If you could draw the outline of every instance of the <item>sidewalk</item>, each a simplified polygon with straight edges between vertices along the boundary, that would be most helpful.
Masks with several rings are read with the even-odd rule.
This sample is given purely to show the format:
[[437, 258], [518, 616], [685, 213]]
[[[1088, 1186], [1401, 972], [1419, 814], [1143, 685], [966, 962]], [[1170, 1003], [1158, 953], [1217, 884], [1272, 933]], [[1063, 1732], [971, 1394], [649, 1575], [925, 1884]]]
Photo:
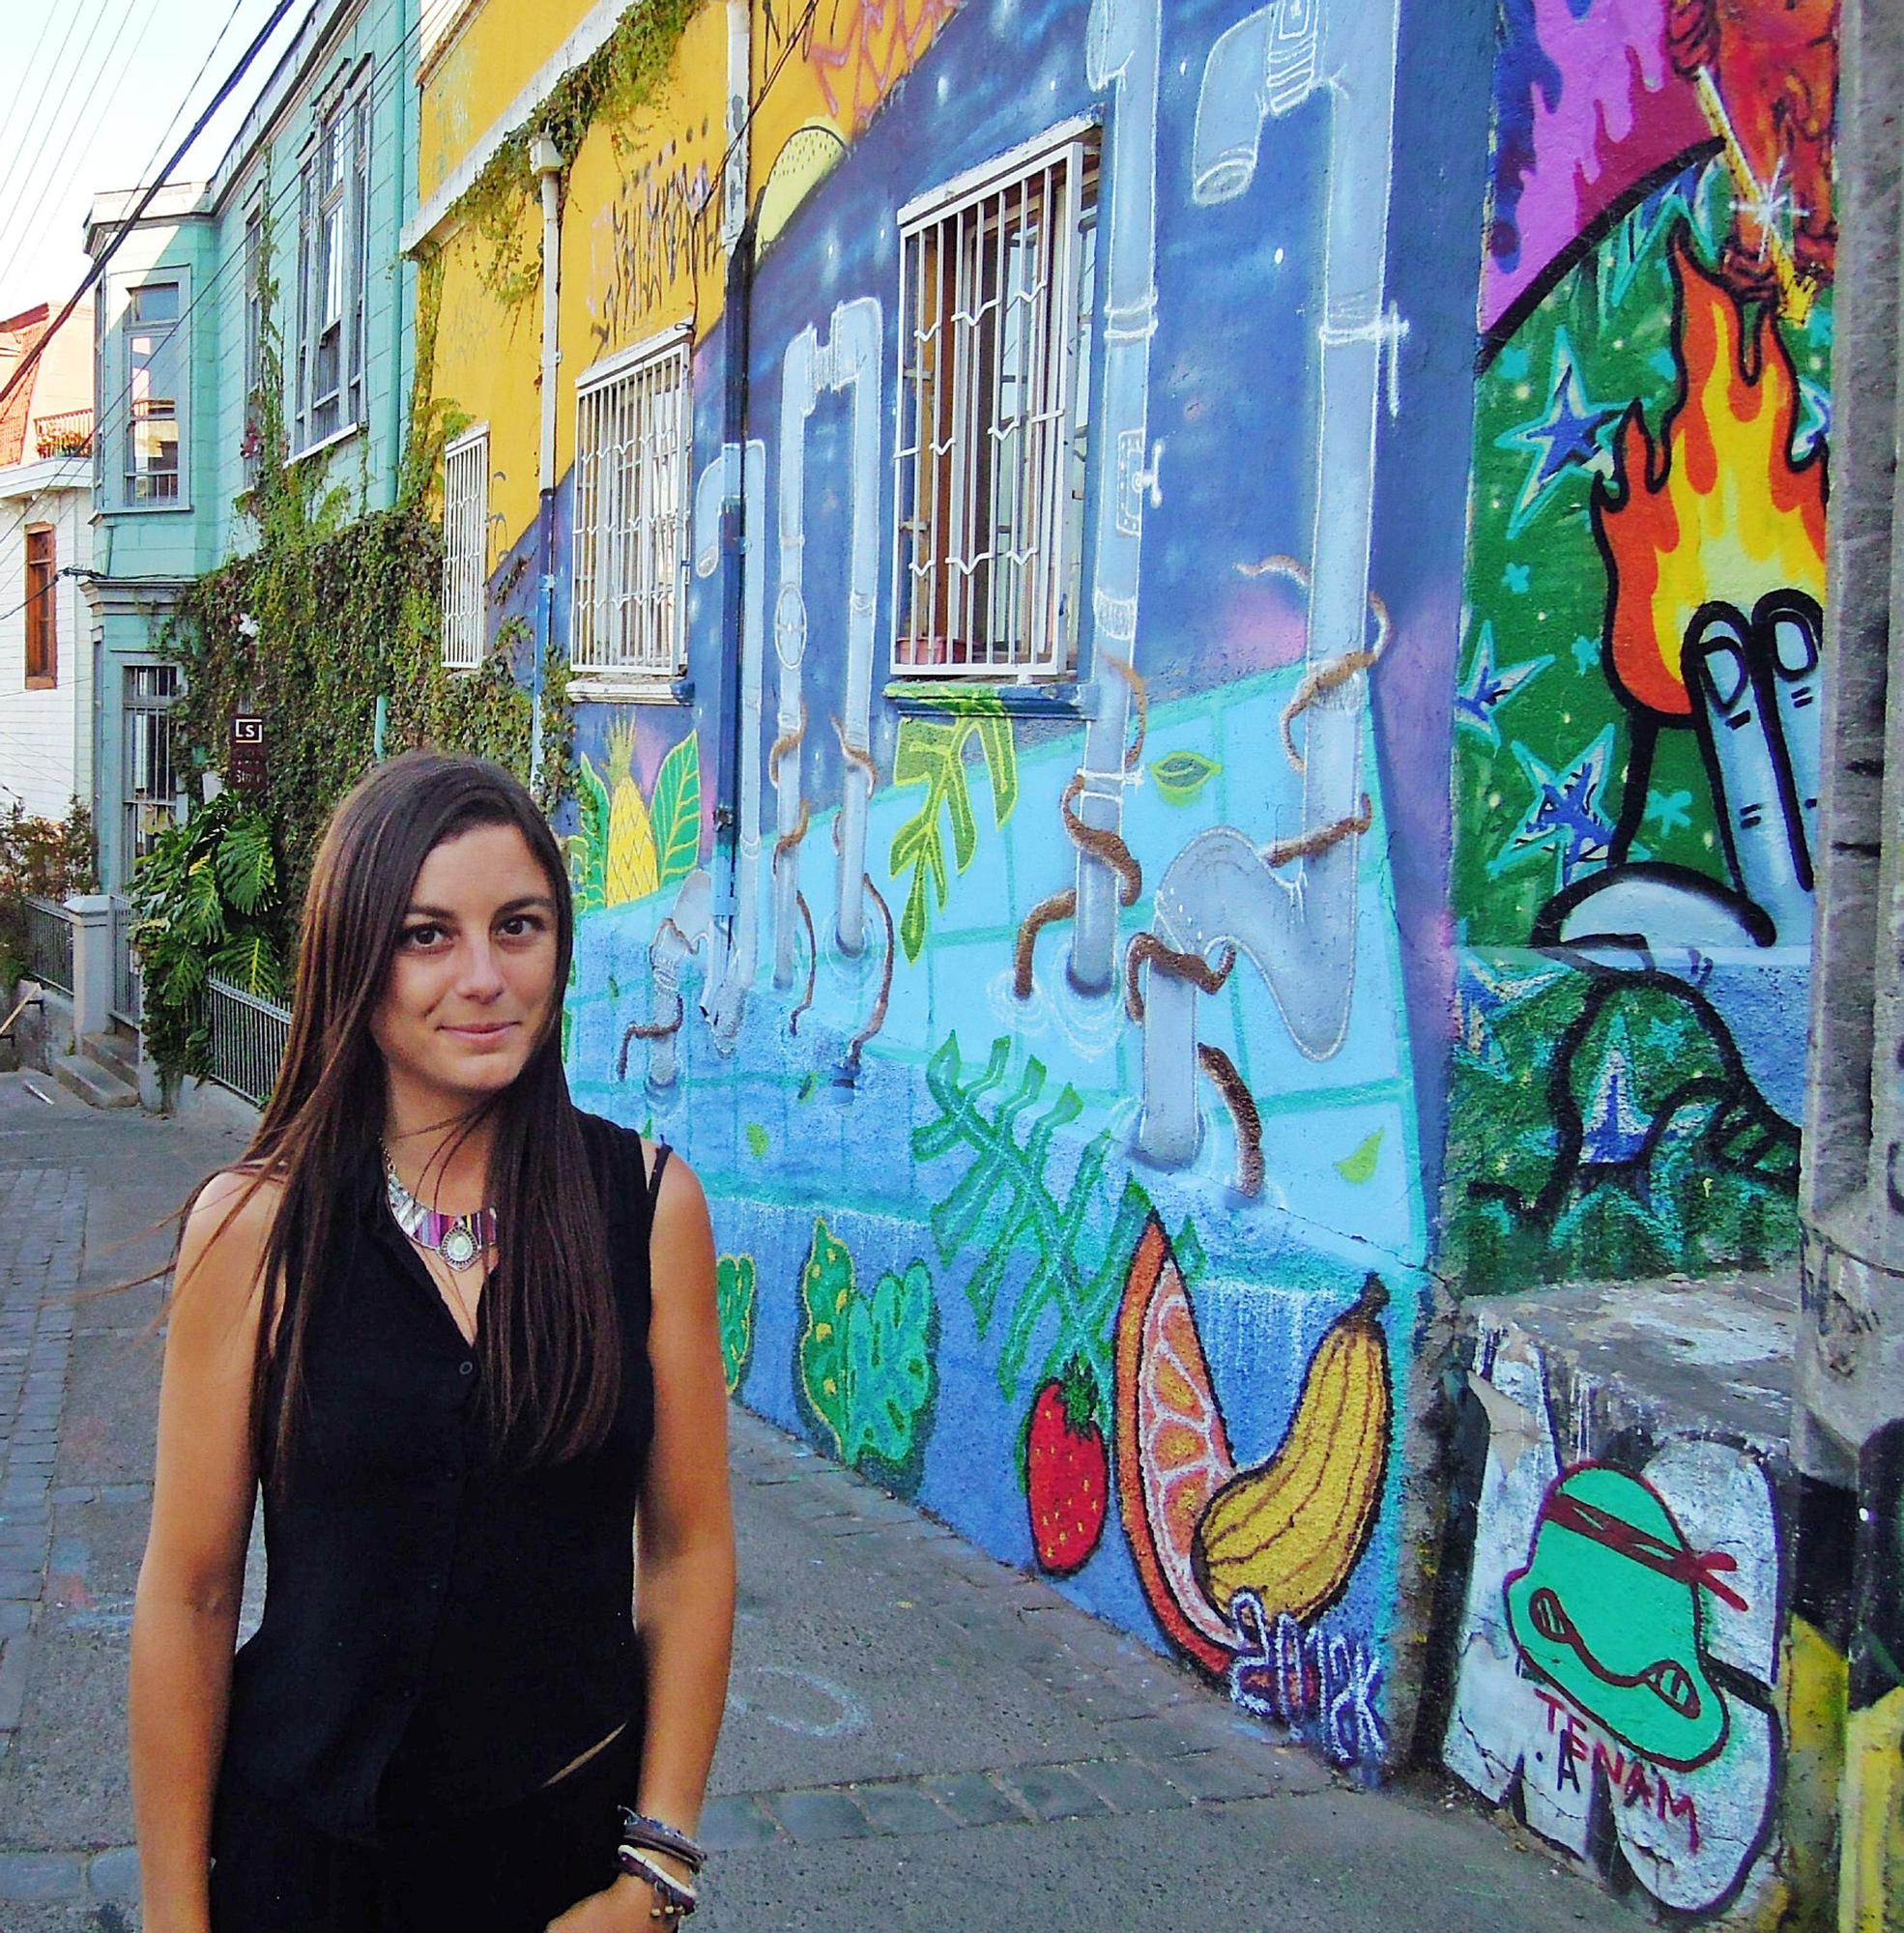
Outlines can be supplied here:
[[[1341, 1784], [1308, 1751], [1273, 1745], [1193, 1678], [752, 1417], [735, 1413], [733, 1459], [743, 1573], [733, 1695], [705, 1829], [720, 1849], [697, 1925], [710, 1933], [921, 1927], [936, 1933], [1127, 1933], [1127, 1929], [1326, 1927], [1333, 1933], [1473, 1933], [1641, 1924], [1594, 1889], [1522, 1850], [1466, 1807], [1398, 1790], [1374, 1796]], [[196, 1177], [238, 1152], [235, 1140], [139, 1116], [93, 1113], [34, 1075], [0, 1077], [0, 1926], [7, 1933], [128, 1933], [138, 1924], [125, 1751], [124, 1680], [130, 1601], [147, 1524], [159, 1349], [135, 1341], [155, 1305], [151, 1289], [65, 1311], [43, 1301], [146, 1267], [155, 1246], [107, 1249], [173, 1207]], [[254, 1536], [245, 1629], [257, 1617], [262, 1554]]]

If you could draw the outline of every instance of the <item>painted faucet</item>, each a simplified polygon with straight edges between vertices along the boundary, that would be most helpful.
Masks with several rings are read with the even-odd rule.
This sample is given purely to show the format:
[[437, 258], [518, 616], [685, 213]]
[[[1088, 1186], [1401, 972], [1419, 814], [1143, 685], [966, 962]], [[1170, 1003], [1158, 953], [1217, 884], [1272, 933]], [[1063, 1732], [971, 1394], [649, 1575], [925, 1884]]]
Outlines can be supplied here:
[[[1263, 849], [1236, 828], [1217, 827], [1196, 836], [1171, 862], [1155, 891], [1153, 930], [1129, 950], [1126, 998], [1144, 1025], [1143, 1104], [1137, 1140], [1147, 1156], [1175, 1166], [1194, 1159], [1201, 1135], [1196, 1089], [1199, 1068], [1216, 1080], [1239, 1123], [1239, 1185], [1253, 1193], [1262, 1174], [1255, 1108], [1225, 1054], [1197, 1041], [1197, 997], [1221, 986], [1240, 953], [1260, 972], [1298, 1049], [1312, 1059], [1331, 1056], [1345, 1038], [1352, 997], [1358, 838], [1372, 819], [1358, 780], [1369, 671], [1382, 644], [1368, 638], [1375, 441], [1386, 360], [1394, 407], [1393, 361], [1405, 327], [1386, 305], [1384, 290], [1399, 0], [1276, 0], [1219, 38], [1206, 64], [1193, 146], [1192, 199], [1208, 206], [1238, 196], [1255, 181], [1262, 122], [1296, 111], [1320, 92], [1330, 98], [1331, 122], [1314, 471], [1317, 481], [1311, 565], [1287, 569], [1310, 588], [1304, 673], [1284, 718], [1285, 745], [1304, 781], [1301, 830]], [[1302, 749], [1293, 735], [1297, 717], [1307, 720]]]

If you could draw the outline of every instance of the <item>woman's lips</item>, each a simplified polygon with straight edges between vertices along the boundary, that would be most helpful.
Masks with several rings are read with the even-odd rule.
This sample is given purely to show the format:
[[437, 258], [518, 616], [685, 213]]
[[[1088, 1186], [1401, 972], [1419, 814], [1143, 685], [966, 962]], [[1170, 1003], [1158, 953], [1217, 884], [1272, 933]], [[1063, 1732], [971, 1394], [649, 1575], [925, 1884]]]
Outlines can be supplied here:
[[478, 1043], [496, 1040], [513, 1028], [515, 1023], [497, 1023], [474, 1024], [445, 1026], [442, 1030], [456, 1037]]

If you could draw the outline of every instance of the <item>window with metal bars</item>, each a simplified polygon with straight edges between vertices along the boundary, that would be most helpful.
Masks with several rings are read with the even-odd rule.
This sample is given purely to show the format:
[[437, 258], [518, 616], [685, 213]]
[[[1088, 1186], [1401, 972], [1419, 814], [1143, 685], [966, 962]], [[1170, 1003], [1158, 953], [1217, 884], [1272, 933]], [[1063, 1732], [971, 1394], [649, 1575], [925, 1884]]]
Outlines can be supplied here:
[[183, 789], [176, 760], [172, 710], [183, 690], [182, 674], [177, 666], [149, 664], [126, 666], [122, 713], [124, 736], [121, 766], [124, 841], [120, 857], [122, 880], [130, 880], [134, 867], [152, 849], [159, 834], [177, 822], [181, 813]]
[[571, 660], [577, 673], [631, 681], [672, 679], [683, 669], [687, 508], [691, 418], [688, 331], [684, 328], [602, 362], [578, 381]]
[[447, 447], [445, 461], [445, 547], [443, 603], [443, 655], [446, 666], [467, 669], [480, 664], [486, 641], [487, 541], [489, 518], [489, 434], [485, 425], [465, 433]]
[[55, 535], [51, 527], [30, 527], [25, 534], [25, 645], [24, 682], [28, 689], [52, 687], [57, 683], [56, 590]]
[[892, 670], [898, 676], [957, 676], [1023, 681], [1072, 677], [1077, 661], [1096, 231], [1098, 131], [1076, 123], [1028, 149], [963, 178], [901, 210], [900, 392]]

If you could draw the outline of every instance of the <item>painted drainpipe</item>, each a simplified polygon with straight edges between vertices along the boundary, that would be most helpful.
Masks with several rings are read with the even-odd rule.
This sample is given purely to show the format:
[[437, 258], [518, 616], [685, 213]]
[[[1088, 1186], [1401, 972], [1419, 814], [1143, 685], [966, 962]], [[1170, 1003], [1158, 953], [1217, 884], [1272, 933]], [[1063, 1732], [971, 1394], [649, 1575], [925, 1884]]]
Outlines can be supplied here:
[[[1193, 198], [1205, 205], [1239, 195], [1255, 177], [1261, 124], [1326, 95], [1331, 118], [1314, 471], [1317, 479], [1305, 663], [1302, 836], [1262, 853], [1238, 830], [1218, 827], [1192, 840], [1168, 868], [1155, 893], [1155, 937], [1168, 952], [1217, 969], [1233, 949], [1255, 965], [1300, 1052], [1318, 1060], [1338, 1051], [1348, 1027], [1353, 980], [1358, 831], [1364, 823], [1358, 771], [1366, 702], [1375, 449], [1384, 363], [1396, 354], [1404, 326], [1386, 306], [1385, 278], [1399, 0], [1276, 0], [1219, 40], [1206, 68], [1193, 154]], [[1147, 980], [1140, 1146], [1153, 1159], [1173, 1164], [1193, 1159], [1201, 1134], [1197, 1109], [1197, 976], [1151, 967]], [[1293, 860], [1300, 877], [1279, 875]]]
[[531, 143], [530, 161], [539, 185], [542, 215], [541, 282], [542, 286], [540, 432], [538, 465], [538, 597], [532, 682], [533, 705], [530, 783], [534, 789], [541, 777], [542, 718], [544, 667], [552, 640], [555, 583], [554, 526], [557, 447], [557, 393], [560, 362], [561, 173], [563, 162], [559, 148], [546, 135], [539, 135]]

